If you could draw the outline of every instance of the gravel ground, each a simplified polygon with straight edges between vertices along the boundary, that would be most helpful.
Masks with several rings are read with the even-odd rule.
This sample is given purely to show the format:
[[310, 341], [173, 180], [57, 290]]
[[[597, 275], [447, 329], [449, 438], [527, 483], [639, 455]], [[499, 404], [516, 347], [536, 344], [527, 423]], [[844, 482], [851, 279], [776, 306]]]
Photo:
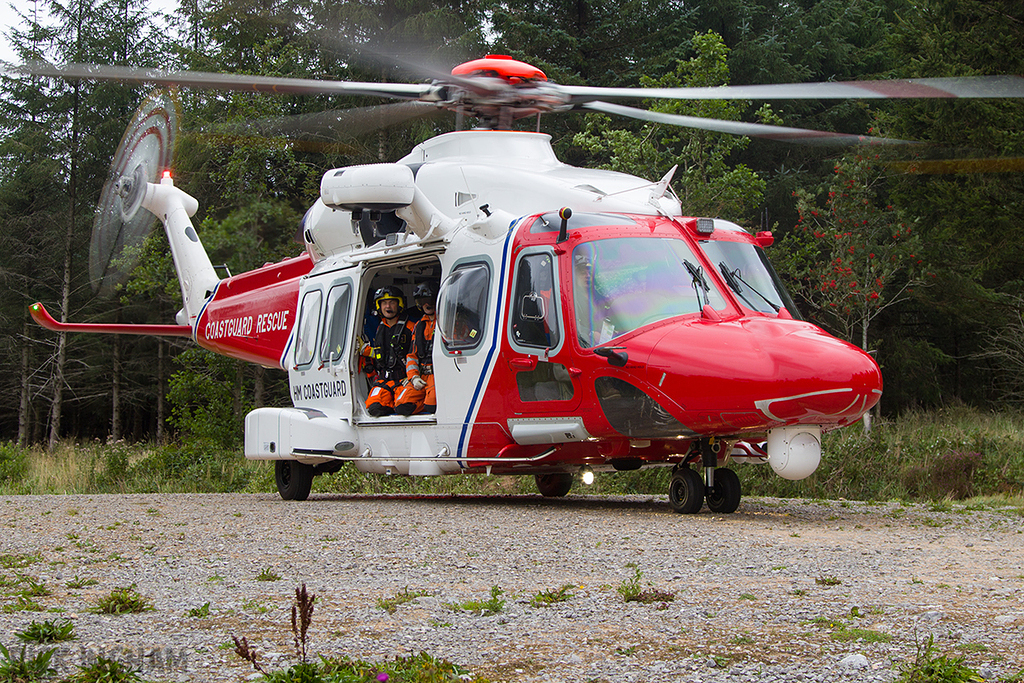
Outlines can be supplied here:
[[[892, 681], [930, 635], [941, 653], [964, 657], [988, 679], [1008, 679], [1024, 669], [1024, 520], [1018, 511], [851, 503], [749, 498], [733, 515], [675, 515], [664, 497], [428, 497], [316, 496], [304, 503], [283, 502], [273, 494], [0, 496], [5, 533], [0, 541], [0, 643], [20, 646], [14, 635], [35, 620], [72, 619], [78, 640], [60, 645], [54, 660], [63, 674], [99, 654], [130, 662], [150, 681], [246, 681], [258, 677], [228, 646], [232, 635], [245, 636], [273, 669], [294, 662], [289, 613], [296, 586], [304, 582], [318, 598], [310, 635], [311, 652], [376, 660], [424, 650], [496, 681]], [[154, 610], [117, 616], [94, 613], [96, 602], [114, 589], [134, 585]], [[674, 601], [626, 604], [618, 590], [639, 572], [643, 589], [674, 593]], [[505, 607], [496, 615], [480, 616], [451, 607], [472, 600], [486, 600], [495, 585], [504, 591]], [[47, 612], [14, 610], [27, 575], [52, 593], [35, 599]], [[542, 607], [530, 606], [532, 596], [571, 584], [571, 599]], [[376, 604], [406, 591], [425, 593], [389, 613]], [[208, 617], [186, 615], [208, 603]], [[280, 580], [258, 581], [260, 574], [278, 575]]]

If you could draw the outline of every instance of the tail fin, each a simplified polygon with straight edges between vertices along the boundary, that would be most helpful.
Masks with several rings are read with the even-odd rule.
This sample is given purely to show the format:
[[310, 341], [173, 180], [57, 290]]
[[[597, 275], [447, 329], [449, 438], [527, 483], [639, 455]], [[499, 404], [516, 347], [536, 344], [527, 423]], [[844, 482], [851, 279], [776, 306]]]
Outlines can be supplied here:
[[206, 300], [212, 295], [219, 279], [190, 219], [198, 209], [197, 200], [174, 186], [170, 173], [166, 172], [159, 184], [149, 183], [141, 205], [157, 216], [164, 224], [182, 293], [183, 307], [184, 320], [178, 319], [178, 323], [193, 326]]

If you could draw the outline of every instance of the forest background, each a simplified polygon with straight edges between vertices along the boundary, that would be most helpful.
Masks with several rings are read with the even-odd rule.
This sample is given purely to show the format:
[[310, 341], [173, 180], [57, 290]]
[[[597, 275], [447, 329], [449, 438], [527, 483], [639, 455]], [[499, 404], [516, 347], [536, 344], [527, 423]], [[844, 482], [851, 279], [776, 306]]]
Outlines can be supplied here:
[[[655, 180], [678, 163], [674, 187], [688, 214], [726, 217], [751, 229], [771, 229], [777, 238], [769, 253], [806, 318], [876, 354], [886, 387], [873, 433], [832, 436], [824, 468], [799, 492], [860, 497], [959, 494], [1020, 491], [1024, 475], [1020, 405], [1024, 389], [1024, 105], [1020, 100], [806, 101], [645, 103], [662, 111], [928, 142], [912, 153], [901, 147], [828, 148], [740, 138], [577, 113], [548, 116], [541, 122], [563, 162], [612, 168]], [[1024, 73], [1024, 10], [1016, 0], [538, 0], [184, 0], [172, 17], [153, 15], [142, 0], [34, 0], [19, 7], [20, 21], [8, 37], [20, 59], [366, 81], [421, 81], [412, 63], [451, 66], [488, 53], [508, 54], [540, 67], [555, 83], [609, 86], [738, 84]], [[112, 296], [97, 297], [88, 279], [87, 253], [95, 206], [119, 138], [147, 89], [126, 85], [3, 76], [0, 82], [0, 462], [0, 478], [19, 491], [34, 460], [78, 444], [121, 444], [96, 450], [84, 479], [116, 490], [133, 477], [162, 487], [144, 472], [210, 489], [261, 486], [269, 481], [239, 466], [242, 416], [253, 407], [288, 403], [287, 375], [215, 356], [186, 343], [148, 338], [54, 334], [31, 323], [28, 305], [40, 300], [62, 320], [167, 323], [181, 304], [162, 230], [148, 239], [129, 280]], [[365, 131], [351, 124], [307, 133], [301, 142], [267, 134], [267, 120], [377, 104], [365, 98], [190, 91], [181, 91], [183, 128], [175, 163], [176, 183], [199, 200], [198, 229], [214, 261], [235, 274], [299, 252], [292, 239], [302, 214], [317, 199], [321, 174], [332, 167], [399, 159], [416, 143], [454, 128], [453, 118], [442, 116]], [[861, 490], [851, 484], [875, 468], [894, 472], [891, 481]], [[860, 459], [864, 475], [852, 477], [849, 462]], [[745, 475], [745, 487], [757, 489], [760, 475]]]

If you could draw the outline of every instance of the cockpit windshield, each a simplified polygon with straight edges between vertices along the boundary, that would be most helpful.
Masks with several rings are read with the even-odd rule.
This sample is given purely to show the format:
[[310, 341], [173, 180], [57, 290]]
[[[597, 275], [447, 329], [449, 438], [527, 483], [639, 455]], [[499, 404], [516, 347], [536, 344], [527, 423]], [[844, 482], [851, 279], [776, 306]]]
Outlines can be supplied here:
[[686, 243], [680, 239], [657, 238], [616, 238], [582, 243], [573, 249], [573, 293], [577, 336], [582, 347], [590, 347], [601, 344], [644, 325], [672, 317], [700, 312], [706, 304], [717, 310], [725, 309], [725, 300]]
[[712, 265], [716, 268], [742, 305], [754, 311], [774, 315], [784, 308], [795, 319], [801, 318], [791, 298], [761, 248], [751, 243], [713, 240], [704, 240], [699, 243]]

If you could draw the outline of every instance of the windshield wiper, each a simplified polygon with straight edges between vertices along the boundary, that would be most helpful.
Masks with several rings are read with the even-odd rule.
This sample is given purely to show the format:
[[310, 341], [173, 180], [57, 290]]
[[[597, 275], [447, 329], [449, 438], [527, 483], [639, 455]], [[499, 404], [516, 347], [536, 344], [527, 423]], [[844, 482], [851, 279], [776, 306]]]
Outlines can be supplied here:
[[744, 285], [752, 292], [762, 299], [766, 303], [777, 313], [780, 311], [780, 307], [766, 297], [759, 291], [743, 279], [738, 268], [734, 271], [730, 271], [726, 263], [723, 261], [718, 264], [723, 277], [730, 288], [748, 304], [751, 308], [756, 310], [756, 306], [751, 302], [741, 290], [740, 283]]
[[[688, 260], [683, 259], [683, 264], [691, 276], [694, 289], [697, 295], [698, 303], [701, 307], [710, 303], [709, 298], [710, 287], [704, 277], [703, 268], [695, 265]], [[704, 294], [704, 303], [701, 303], [701, 290]]]

